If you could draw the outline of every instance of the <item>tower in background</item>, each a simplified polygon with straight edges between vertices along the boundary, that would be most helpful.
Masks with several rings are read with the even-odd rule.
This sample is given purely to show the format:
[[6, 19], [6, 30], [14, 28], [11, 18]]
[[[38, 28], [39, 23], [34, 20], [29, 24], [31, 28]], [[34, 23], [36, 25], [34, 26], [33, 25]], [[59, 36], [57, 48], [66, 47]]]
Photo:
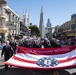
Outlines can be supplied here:
[[50, 19], [48, 17], [47, 23], [45, 29], [45, 33], [47, 38], [52, 38], [52, 29], [50, 21]]
[[29, 22], [29, 12], [25, 12], [24, 14], [23, 12], [23, 22], [26, 27], [28, 27], [30, 25]]
[[48, 17], [47, 23], [47, 27], [49, 35], [49, 37], [52, 37], [52, 29], [50, 21], [50, 19]]
[[45, 36], [45, 30], [43, 18], [43, 8], [41, 6], [41, 10], [40, 19], [40, 24], [39, 25], [41, 38], [44, 38]]
[[51, 28], [51, 26], [50, 19], [48, 17], [47, 23], [47, 27]]

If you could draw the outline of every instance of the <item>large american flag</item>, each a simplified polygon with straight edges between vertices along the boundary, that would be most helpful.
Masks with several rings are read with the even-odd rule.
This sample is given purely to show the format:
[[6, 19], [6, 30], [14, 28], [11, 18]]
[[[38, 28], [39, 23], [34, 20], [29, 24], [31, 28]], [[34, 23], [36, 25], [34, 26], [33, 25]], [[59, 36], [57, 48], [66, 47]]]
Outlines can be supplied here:
[[4, 62], [4, 64], [12, 65], [17, 67], [30, 68], [34, 69], [47, 70], [57, 69], [61, 68], [65, 68], [73, 66], [76, 66], [76, 48], [75, 50], [76, 47], [74, 46], [69, 46], [61, 48], [30, 48], [20, 47], [19, 45], [17, 53], [8, 60], [9, 61]]

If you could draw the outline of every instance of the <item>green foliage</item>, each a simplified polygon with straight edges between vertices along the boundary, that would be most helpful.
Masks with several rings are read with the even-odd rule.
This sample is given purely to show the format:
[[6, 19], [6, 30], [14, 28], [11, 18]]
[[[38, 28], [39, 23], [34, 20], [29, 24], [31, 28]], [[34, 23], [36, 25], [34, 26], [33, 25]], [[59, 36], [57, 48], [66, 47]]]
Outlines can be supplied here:
[[30, 25], [29, 27], [31, 30], [31, 35], [34, 36], [34, 35], [39, 36], [40, 32], [39, 28], [38, 27], [34, 25]]

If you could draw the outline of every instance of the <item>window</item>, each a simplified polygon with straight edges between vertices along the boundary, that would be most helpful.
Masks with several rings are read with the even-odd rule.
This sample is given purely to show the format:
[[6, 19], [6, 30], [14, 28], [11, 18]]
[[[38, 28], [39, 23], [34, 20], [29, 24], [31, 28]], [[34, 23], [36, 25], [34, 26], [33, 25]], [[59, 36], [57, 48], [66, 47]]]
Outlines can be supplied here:
[[0, 25], [2, 25], [2, 20], [0, 20]]
[[72, 24], [71, 26], [71, 30], [75, 30], [75, 24]]
[[0, 6], [0, 14], [2, 14], [2, 8]]

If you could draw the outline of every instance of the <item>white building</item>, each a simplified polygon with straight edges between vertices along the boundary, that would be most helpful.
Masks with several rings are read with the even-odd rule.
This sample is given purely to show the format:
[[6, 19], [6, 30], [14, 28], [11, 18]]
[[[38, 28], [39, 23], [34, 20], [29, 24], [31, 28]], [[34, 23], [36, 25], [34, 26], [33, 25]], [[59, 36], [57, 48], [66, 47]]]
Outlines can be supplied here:
[[43, 18], [43, 12], [41, 7], [41, 9], [40, 20], [40, 25], [39, 25], [41, 38], [44, 38], [45, 36], [45, 30]]
[[7, 36], [14, 34], [12, 35], [15, 35], [20, 33], [20, 20], [21, 20], [19, 16], [8, 6], [6, 1], [4, 0], [0, 0], [0, 36], [2, 36], [2, 38], [0, 40], [4, 40], [8, 37]]
[[27, 12], [23, 14], [23, 22], [26, 27], [28, 27], [30, 25], [29, 22], [29, 13]]

